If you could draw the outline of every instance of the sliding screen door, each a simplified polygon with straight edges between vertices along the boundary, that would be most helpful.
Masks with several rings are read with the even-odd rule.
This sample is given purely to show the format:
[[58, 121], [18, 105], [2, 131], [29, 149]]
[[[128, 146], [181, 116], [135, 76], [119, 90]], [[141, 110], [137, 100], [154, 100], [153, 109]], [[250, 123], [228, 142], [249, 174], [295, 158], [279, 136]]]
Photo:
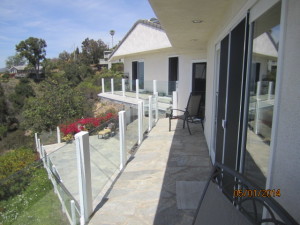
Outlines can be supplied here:
[[[216, 152], [216, 161], [234, 170], [238, 170], [240, 154], [240, 149], [242, 126], [243, 104], [244, 94], [245, 67], [244, 67], [246, 60], [247, 50], [245, 46], [247, 46], [248, 26], [245, 18], [221, 41], [220, 52], [220, 66], [219, 79], [217, 111]], [[225, 189], [230, 196], [233, 192], [234, 182], [233, 178], [224, 175], [223, 180], [223, 184]]]
[[216, 133], [216, 161], [220, 163], [223, 163], [223, 148], [224, 134], [224, 130], [222, 124], [222, 122], [225, 118], [226, 95], [227, 78], [228, 62], [228, 53], [229, 39], [229, 35], [227, 35], [221, 42], [220, 52], [219, 81], [218, 92], [217, 107], [218, 111], [217, 112]]

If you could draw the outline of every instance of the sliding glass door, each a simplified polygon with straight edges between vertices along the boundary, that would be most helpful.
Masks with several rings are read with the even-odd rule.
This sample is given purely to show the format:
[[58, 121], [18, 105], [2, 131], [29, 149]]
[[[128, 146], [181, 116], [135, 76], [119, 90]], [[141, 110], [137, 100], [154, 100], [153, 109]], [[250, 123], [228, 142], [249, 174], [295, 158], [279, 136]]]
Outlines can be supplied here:
[[249, 96], [247, 108], [248, 111], [246, 127], [246, 144], [244, 164], [244, 174], [255, 183], [262, 188], [265, 188], [269, 164], [270, 152], [271, 135], [273, 120], [274, 101], [276, 92], [276, 80], [279, 42], [280, 24], [280, 14], [281, 8], [280, 3], [278, 3], [258, 18], [252, 23], [252, 41], [251, 58], [252, 58], [248, 64], [250, 66], [249, 81], [248, 88], [249, 86]]

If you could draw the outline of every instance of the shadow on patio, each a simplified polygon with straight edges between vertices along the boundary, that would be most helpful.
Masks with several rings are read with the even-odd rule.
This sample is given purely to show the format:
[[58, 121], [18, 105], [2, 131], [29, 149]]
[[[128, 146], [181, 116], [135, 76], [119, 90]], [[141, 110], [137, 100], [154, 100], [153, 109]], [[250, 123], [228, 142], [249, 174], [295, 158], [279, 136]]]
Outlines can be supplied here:
[[115, 183], [106, 197], [98, 206], [98, 211], [96, 211], [91, 219], [89, 224], [155, 224], [185, 224], [183, 225], [191, 224], [204, 186], [207, 180], [212, 167], [210, 161], [206, 143], [202, 129], [201, 124], [192, 125], [191, 128], [193, 135], [189, 135], [188, 130], [182, 128], [182, 121], [172, 121], [173, 130], [169, 133], [168, 128], [168, 119], [160, 119], [139, 148], [136, 154]]

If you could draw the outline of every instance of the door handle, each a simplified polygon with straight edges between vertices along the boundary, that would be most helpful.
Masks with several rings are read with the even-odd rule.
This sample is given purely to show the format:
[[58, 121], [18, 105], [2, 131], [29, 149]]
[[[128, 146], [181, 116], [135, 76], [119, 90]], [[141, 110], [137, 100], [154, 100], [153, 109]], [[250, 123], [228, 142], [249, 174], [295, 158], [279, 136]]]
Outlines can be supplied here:
[[224, 118], [222, 121], [222, 125], [223, 129], [226, 129], [227, 122]]

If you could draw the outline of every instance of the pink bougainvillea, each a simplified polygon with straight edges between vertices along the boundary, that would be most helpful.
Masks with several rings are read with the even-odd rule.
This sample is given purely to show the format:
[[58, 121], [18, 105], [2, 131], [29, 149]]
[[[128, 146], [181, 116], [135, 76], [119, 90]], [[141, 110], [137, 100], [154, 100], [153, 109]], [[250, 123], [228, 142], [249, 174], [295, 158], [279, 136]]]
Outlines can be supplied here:
[[83, 130], [87, 130], [95, 128], [99, 126], [109, 120], [113, 118], [117, 118], [117, 116], [115, 114], [111, 113], [107, 113], [106, 116], [94, 118], [93, 117], [87, 118], [83, 118], [76, 121], [72, 123], [68, 124], [62, 124], [59, 126], [61, 130], [61, 131], [64, 135], [65, 136], [69, 134], [73, 134], [73, 135]]

